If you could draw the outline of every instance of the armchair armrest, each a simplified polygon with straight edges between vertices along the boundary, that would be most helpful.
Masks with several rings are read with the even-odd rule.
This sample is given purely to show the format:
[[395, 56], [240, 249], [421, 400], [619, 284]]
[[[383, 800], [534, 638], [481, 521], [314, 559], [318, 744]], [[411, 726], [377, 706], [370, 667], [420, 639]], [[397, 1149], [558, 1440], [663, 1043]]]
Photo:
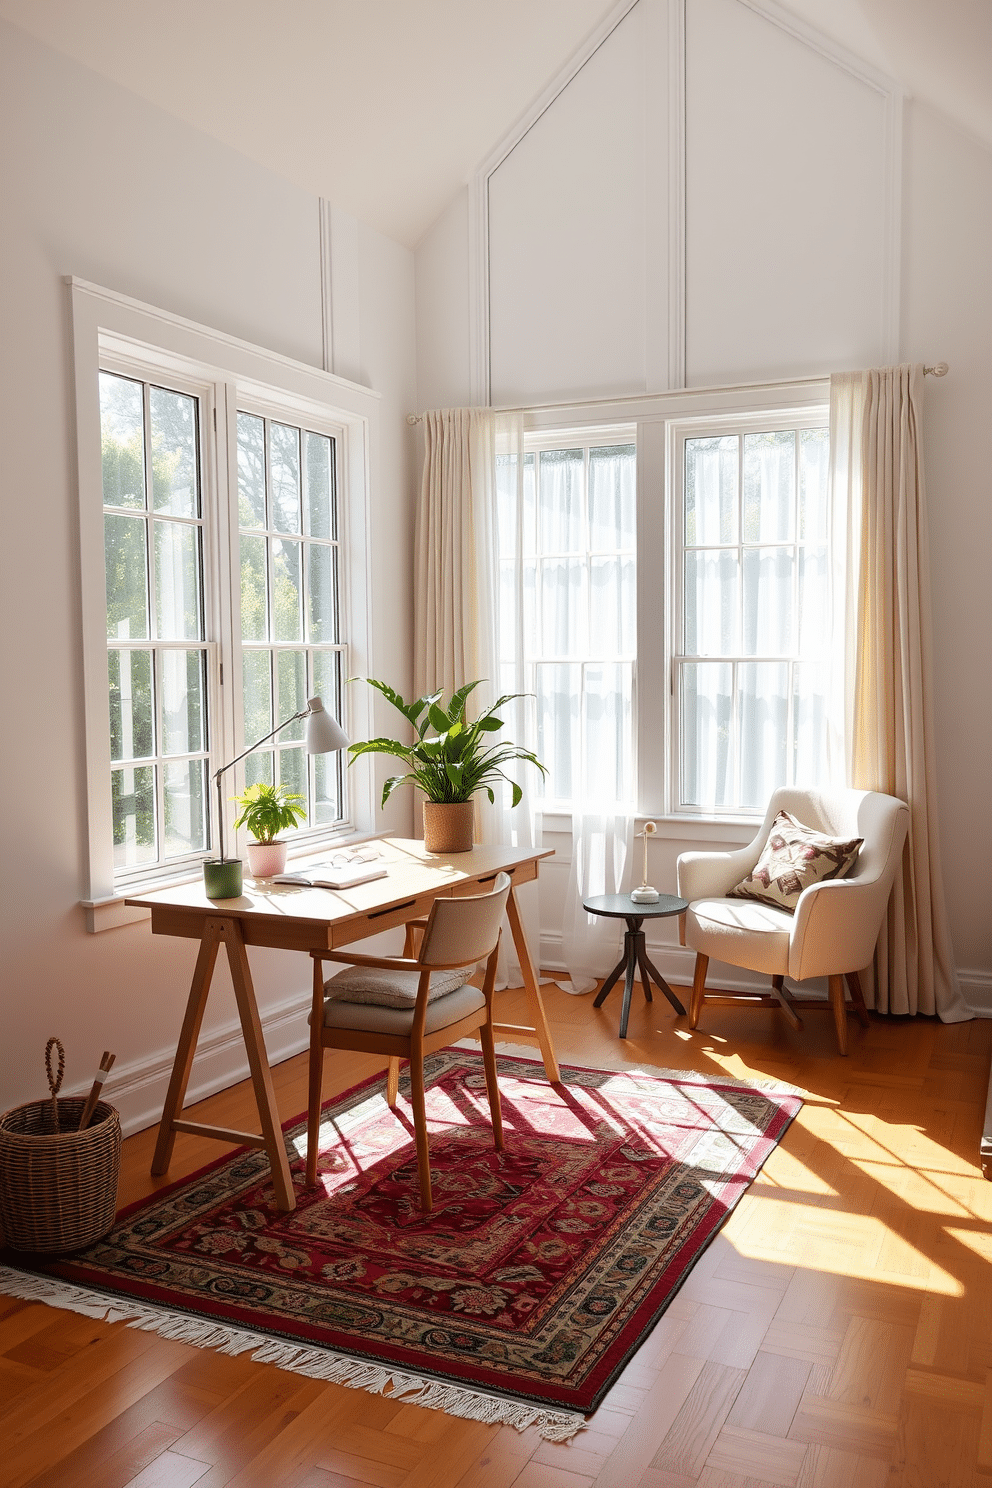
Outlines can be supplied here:
[[805, 889], [798, 901], [790, 940], [789, 975], [796, 980], [860, 971], [870, 964], [891, 889], [891, 875], [881, 877], [828, 880]]
[[698, 899], [722, 897], [748, 874], [758, 860], [765, 835], [760, 835], [746, 847], [730, 852], [690, 852], [680, 854], [677, 860], [677, 883], [679, 896], [691, 902]]

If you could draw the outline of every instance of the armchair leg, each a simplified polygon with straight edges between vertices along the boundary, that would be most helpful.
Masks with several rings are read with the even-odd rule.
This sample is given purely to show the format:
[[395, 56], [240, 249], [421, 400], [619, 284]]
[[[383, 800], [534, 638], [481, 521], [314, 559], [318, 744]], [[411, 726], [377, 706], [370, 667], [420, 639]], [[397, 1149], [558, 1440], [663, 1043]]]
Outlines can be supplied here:
[[501, 1104], [497, 1076], [495, 1049], [491, 1023], [487, 1022], [480, 1027], [479, 1033], [484, 1063], [488, 1099], [490, 1108], [494, 1145], [497, 1151], [503, 1151], [505, 1146], [501, 1114]]
[[842, 975], [830, 975], [829, 980], [829, 995], [835, 1023], [839, 1053], [844, 1057], [847, 1053], [847, 1014], [845, 1002], [844, 979]]
[[692, 1030], [697, 1027], [703, 1004], [705, 993], [705, 981], [709, 958], [701, 953], [697, 953], [696, 957], [689, 1015], [689, 1026]]
[[851, 992], [852, 1000], [860, 1022], [864, 1028], [870, 1027], [870, 1017], [865, 1002], [858, 972], [849, 972], [846, 977]]
[[432, 1210], [432, 1200], [424, 1082], [423, 1049], [411, 1049], [410, 1063], [411, 1097], [414, 1119], [418, 1172], [419, 1176], [422, 1208], [426, 1214]]
[[395, 1110], [398, 1097], [398, 1088], [400, 1061], [398, 1057], [390, 1057], [388, 1064], [386, 1093], [388, 1107]]

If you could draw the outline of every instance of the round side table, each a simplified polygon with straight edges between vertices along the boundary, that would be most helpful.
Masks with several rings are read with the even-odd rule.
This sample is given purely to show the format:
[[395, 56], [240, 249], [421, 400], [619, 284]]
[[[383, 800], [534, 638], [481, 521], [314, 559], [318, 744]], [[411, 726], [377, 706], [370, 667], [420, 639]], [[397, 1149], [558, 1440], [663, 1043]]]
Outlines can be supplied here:
[[683, 914], [688, 907], [688, 902], [675, 896], [662, 894], [655, 903], [646, 904], [634, 902], [628, 894], [596, 896], [583, 900], [583, 907], [591, 914], [626, 919], [623, 957], [604, 982], [594, 1002], [599, 1008], [622, 974], [625, 978], [619, 1032], [619, 1038], [626, 1038], [635, 971], [639, 970], [646, 1001], [652, 1002], [651, 981], [662, 991], [678, 1014], [685, 1015], [686, 1009], [648, 957], [642, 925], [645, 918], [659, 918]]

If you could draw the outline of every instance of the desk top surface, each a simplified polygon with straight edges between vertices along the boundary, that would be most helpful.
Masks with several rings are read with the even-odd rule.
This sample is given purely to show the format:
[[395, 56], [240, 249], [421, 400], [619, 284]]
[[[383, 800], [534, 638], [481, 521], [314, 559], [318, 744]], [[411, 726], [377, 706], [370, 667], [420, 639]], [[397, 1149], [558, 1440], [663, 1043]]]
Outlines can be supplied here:
[[[151, 908], [174, 908], [201, 914], [246, 919], [293, 919], [328, 924], [391, 909], [417, 896], [440, 893], [494, 876], [497, 872], [552, 856], [553, 849], [476, 846], [468, 852], [442, 855], [426, 853], [422, 841], [389, 837], [376, 840], [388, 875], [341, 891], [248, 879], [244, 893], [238, 898], [213, 900], [206, 896], [201, 879], [126, 898], [126, 904]], [[337, 849], [328, 847], [288, 864], [287, 871], [305, 873], [308, 862], [324, 861]]]

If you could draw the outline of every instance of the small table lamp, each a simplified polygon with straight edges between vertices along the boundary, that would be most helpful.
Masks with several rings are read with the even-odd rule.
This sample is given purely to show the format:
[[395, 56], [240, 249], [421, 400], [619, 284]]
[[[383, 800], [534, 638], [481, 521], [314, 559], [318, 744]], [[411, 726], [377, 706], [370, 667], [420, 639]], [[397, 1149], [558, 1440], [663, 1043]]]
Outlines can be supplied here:
[[648, 885], [648, 857], [647, 846], [649, 837], [654, 835], [657, 829], [654, 821], [648, 821], [636, 836], [643, 839], [643, 860], [641, 885], [631, 891], [630, 898], [635, 903], [644, 904], [655, 903], [660, 899], [659, 891]]
[[318, 754], [337, 751], [348, 746], [349, 740], [335, 718], [325, 710], [320, 697], [308, 698], [308, 708], [291, 716], [236, 757], [219, 768], [214, 775], [217, 792], [217, 813], [220, 851], [219, 858], [204, 860], [203, 875], [206, 895], [214, 900], [241, 896], [243, 881], [243, 868], [241, 859], [229, 859], [225, 857], [224, 814], [221, 778], [224, 773], [293, 722], [306, 719], [304, 747], [308, 754]]

